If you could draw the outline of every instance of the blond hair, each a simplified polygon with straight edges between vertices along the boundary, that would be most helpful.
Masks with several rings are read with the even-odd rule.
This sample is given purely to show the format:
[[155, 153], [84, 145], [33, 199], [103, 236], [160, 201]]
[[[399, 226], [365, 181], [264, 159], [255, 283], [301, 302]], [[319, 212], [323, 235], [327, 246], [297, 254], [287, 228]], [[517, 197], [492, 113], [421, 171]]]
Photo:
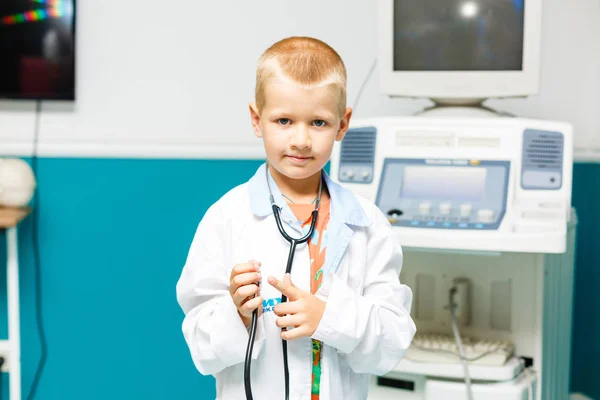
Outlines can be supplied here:
[[322, 41], [308, 37], [290, 37], [275, 43], [264, 52], [259, 61], [256, 76], [255, 99], [256, 105], [259, 112], [263, 109], [266, 103], [266, 99], [264, 87], [267, 82], [274, 77], [290, 79], [303, 87], [308, 88], [331, 85], [339, 90], [337, 106], [340, 117], [344, 114], [347, 100], [346, 89], [347, 78], [346, 69], [342, 59], [334, 49]]

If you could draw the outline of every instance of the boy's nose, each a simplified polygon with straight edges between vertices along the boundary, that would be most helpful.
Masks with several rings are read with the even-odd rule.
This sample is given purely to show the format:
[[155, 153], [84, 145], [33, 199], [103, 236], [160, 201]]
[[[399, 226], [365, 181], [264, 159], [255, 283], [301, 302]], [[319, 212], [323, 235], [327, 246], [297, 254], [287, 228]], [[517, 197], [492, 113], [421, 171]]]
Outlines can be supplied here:
[[305, 126], [299, 125], [295, 130], [291, 138], [291, 146], [294, 148], [303, 149], [310, 148], [311, 144], [309, 129]]

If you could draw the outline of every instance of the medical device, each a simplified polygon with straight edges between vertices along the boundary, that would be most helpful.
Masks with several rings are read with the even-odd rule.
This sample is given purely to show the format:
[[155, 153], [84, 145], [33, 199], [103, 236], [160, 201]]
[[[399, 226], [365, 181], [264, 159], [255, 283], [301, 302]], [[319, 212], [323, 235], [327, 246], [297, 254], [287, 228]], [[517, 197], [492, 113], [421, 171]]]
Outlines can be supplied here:
[[380, 70], [380, 91], [390, 96], [428, 98], [439, 104], [478, 104], [486, 99], [529, 95], [538, 93], [540, 56], [542, 0], [501, 0], [484, 2], [473, 0], [378, 0], [378, 54]]
[[[286, 274], [292, 273], [291, 272], [296, 246], [305, 242], [313, 235], [317, 221], [322, 191], [323, 178], [320, 178], [318, 195], [316, 199], [315, 208], [312, 212], [311, 218], [312, 218], [310, 227], [307, 233], [300, 238], [292, 238], [285, 230], [282, 224], [280, 214], [281, 208], [276, 205], [270, 186], [269, 179], [268, 165], [267, 163], [266, 174], [267, 185], [269, 189], [270, 199], [277, 227], [281, 234], [290, 244], [290, 249], [286, 266]], [[252, 314], [250, 333], [245, 359], [244, 377], [245, 391], [247, 400], [253, 400], [251, 388], [251, 360], [257, 327], [258, 311], [256, 308]], [[282, 338], [282, 343], [284, 367], [285, 391], [285, 399], [289, 400], [289, 370], [287, 352], [287, 341]], [[287, 302], [287, 297], [282, 294], [281, 303]]]
[[572, 161], [572, 127], [566, 123], [517, 118], [459, 118], [392, 117], [354, 120], [344, 140], [333, 148], [330, 173], [333, 179], [354, 192], [374, 202], [387, 217], [396, 232], [404, 254], [401, 281], [413, 290], [412, 316], [417, 327], [415, 339], [403, 360], [387, 375], [374, 378], [369, 400], [401, 397], [406, 400], [524, 399], [563, 400], [569, 397], [570, 350], [574, 260], [575, 214], [571, 207]]

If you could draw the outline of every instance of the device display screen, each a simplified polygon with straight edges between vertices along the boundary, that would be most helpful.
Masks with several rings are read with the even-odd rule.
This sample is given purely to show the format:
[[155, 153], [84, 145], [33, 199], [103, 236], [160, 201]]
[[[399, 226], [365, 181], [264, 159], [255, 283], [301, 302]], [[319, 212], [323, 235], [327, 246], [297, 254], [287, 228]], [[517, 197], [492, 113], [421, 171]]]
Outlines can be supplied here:
[[405, 166], [404, 171], [404, 176], [400, 196], [407, 199], [431, 199], [464, 201], [477, 202], [482, 201], [485, 194], [485, 188], [487, 168], [444, 166]]
[[21, 99], [50, 99], [75, 100], [75, 0], [0, 0], [0, 98]]
[[524, 18], [524, 0], [394, 0], [394, 71], [500, 71], [520, 71], [523, 67]]

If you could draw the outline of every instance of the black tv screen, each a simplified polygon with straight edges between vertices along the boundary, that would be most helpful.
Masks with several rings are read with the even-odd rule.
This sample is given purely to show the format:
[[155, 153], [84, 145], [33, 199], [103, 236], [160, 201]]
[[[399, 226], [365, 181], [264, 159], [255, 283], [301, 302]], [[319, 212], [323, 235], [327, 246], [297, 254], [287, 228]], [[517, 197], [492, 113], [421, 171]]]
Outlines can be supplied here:
[[52, 99], [75, 100], [75, 0], [0, 0], [0, 98], [11, 99]]

